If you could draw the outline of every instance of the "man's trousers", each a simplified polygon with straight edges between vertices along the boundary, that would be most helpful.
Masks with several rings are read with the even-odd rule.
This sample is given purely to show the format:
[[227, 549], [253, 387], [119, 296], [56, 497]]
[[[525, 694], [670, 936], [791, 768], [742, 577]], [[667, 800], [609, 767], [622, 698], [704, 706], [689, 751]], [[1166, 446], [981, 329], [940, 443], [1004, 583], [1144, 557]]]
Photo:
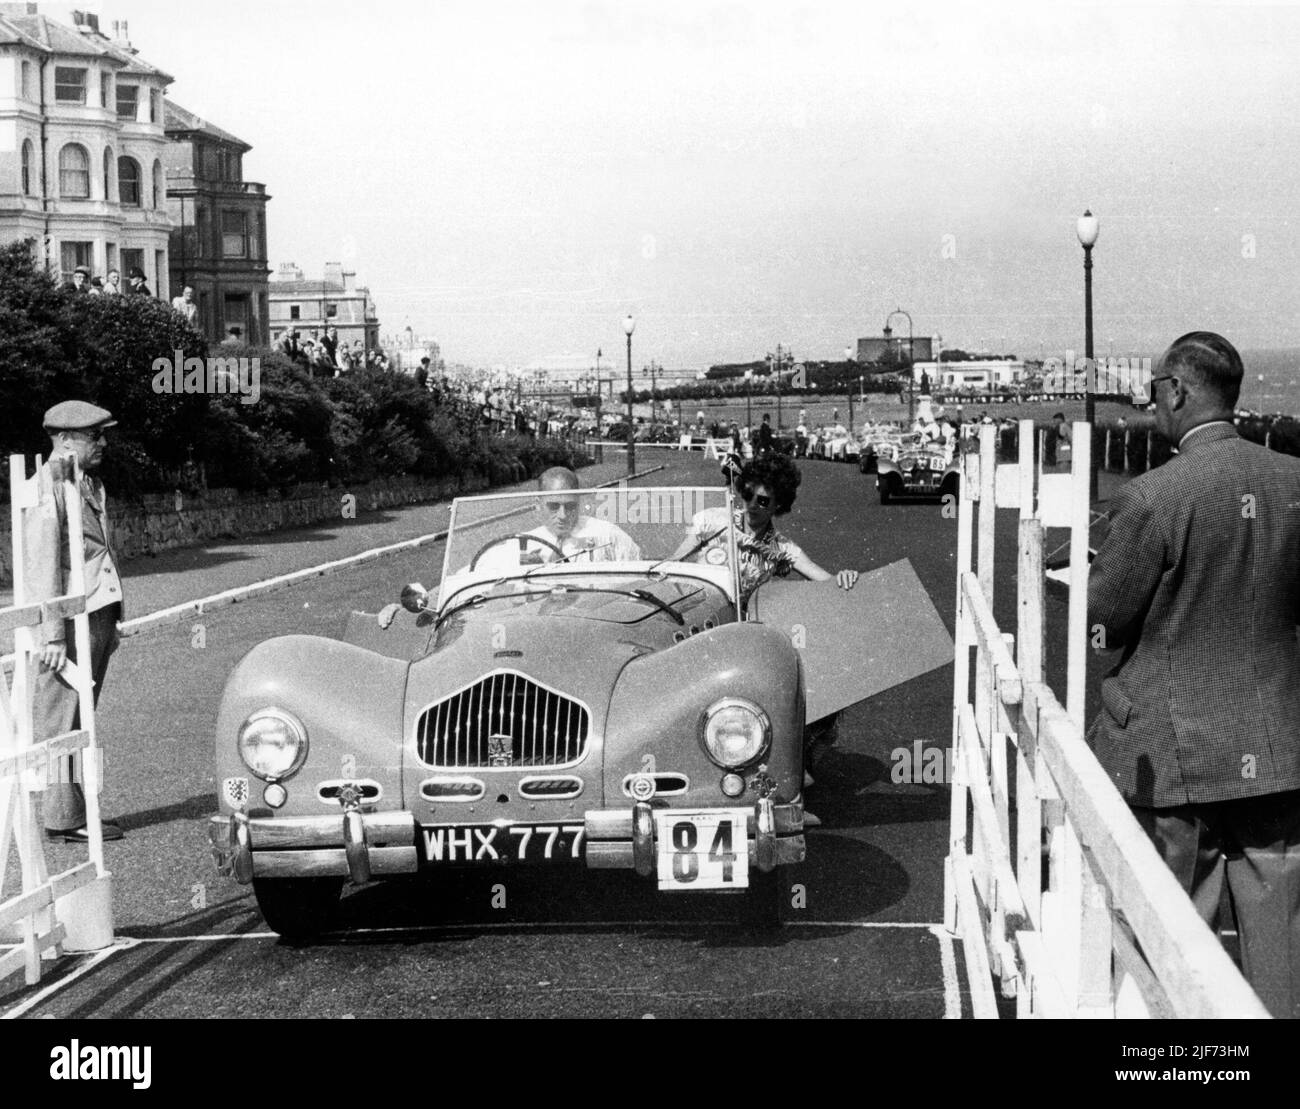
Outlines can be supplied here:
[[[85, 801], [81, 783], [80, 754], [57, 759], [57, 766], [52, 766], [43, 801], [44, 826], [49, 831], [70, 831], [86, 825]], [[37, 742], [80, 728], [78, 693], [53, 671], [38, 667], [34, 688], [34, 737]], [[121, 610], [120, 605], [114, 604], [88, 614], [90, 646], [90, 670], [93, 683], [93, 700], [97, 705], [110, 659], [118, 644], [117, 625]], [[65, 629], [68, 658], [77, 663], [73, 620], [66, 620]]]
[[1132, 809], [1138, 820], [1211, 929], [1216, 929], [1225, 879], [1238, 930], [1244, 975], [1274, 1017], [1300, 1017], [1300, 789], [1257, 797], [1160, 809]]

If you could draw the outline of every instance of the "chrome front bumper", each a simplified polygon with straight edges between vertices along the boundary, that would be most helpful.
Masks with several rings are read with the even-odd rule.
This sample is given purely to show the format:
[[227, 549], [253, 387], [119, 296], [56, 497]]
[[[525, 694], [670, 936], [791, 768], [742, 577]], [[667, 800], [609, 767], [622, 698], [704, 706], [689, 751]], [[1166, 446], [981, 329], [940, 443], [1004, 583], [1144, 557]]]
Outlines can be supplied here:
[[[413, 814], [407, 811], [371, 813], [350, 809], [327, 815], [308, 817], [251, 817], [243, 812], [214, 815], [209, 822], [209, 839], [218, 871], [247, 885], [255, 877], [347, 877], [357, 884], [388, 876], [414, 873], [421, 868], [416, 844], [419, 827]], [[646, 878], [655, 873], [654, 810], [649, 802], [638, 802], [627, 808], [588, 811], [584, 814], [586, 863], [589, 869], [633, 869]], [[805, 860], [802, 802], [780, 804], [764, 798], [754, 805], [747, 822], [749, 853], [755, 868], [763, 872]]]
[[[649, 877], [655, 873], [654, 810], [650, 802], [636, 802], [630, 809], [588, 811], [585, 815], [586, 841], [586, 861], [589, 868], [635, 869], [641, 876]], [[747, 831], [750, 858], [758, 871], [769, 872], [777, 866], [804, 862], [805, 846], [802, 803], [798, 801], [783, 804], [764, 799], [756, 803], [748, 816]]]

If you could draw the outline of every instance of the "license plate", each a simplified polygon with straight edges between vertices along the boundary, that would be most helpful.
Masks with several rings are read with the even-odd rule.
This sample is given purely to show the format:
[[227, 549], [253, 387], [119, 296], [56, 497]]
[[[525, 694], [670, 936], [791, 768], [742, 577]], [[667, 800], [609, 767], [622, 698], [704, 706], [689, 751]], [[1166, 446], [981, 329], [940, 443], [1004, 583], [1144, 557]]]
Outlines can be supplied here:
[[501, 865], [580, 861], [583, 857], [585, 825], [578, 823], [559, 825], [471, 825], [451, 827], [422, 827], [419, 832], [424, 861], [431, 865], [470, 864]]
[[742, 889], [748, 887], [747, 810], [682, 810], [669, 809], [655, 811], [658, 887], [662, 890], [719, 889]]

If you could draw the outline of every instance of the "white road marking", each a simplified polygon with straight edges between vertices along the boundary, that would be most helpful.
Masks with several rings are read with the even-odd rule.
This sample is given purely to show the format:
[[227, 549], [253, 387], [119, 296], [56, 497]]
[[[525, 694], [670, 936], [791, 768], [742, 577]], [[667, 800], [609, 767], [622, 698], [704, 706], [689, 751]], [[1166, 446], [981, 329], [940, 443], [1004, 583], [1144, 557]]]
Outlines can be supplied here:
[[943, 925], [933, 925], [931, 931], [939, 941], [944, 990], [945, 1006], [944, 1019], [961, 1019], [962, 1014], [960, 985], [958, 977], [953, 941], [953, 937]]
[[[185, 615], [199, 615], [216, 608], [232, 605], [251, 596], [287, 587], [310, 578], [324, 576], [391, 553], [414, 549], [446, 539], [448, 531], [441, 531], [362, 552], [351, 556], [227, 590], [221, 593], [156, 611], [124, 622], [119, 625], [120, 636], [129, 637], [156, 625], [178, 623]], [[638, 471], [632, 481], [666, 468], [666, 464]], [[586, 488], [599, 489], [629, 480], [624, 477]], [[515, 514], [507, 511], [502, 517]], [[475, 523], [486, 523], [487, 519]]]
[[[737, 925], [737, 920], [717, 920], [677, 921], [654, 920], [555, 922], [467, 922], [459, 924], [418, 924], [372, 928], [352, 928], [328, 934], [365, 936], [408, 933], [418, 931], [462, 931], [576, 929], [591, 929], [629, 927], [687, 928], [691, 927]], [[844, 928], [867, 930], [877, 929], [928, 930], [933, 934], [945, 934], [942, 925], [908, 922], [839, 921], [790, 921], [781, 921], [782, 927], [823, 929]], [[224, 934], [203, 934], [188, 936], [144, 937], [131, 938], [132, 944], [175, 944], [191, 942], [215, 942], [278, 939], [278, 934], [273, 932], [243, 932]]]
[[22, 1016], [38, 1005], [51, 997], [114, 955], [136, 946], [139, 941], [126, 937], [120, 937], [110, 946], [92, 954], [90, 958], [64, 978], [45, 987], [18, 1005], [1, 1015], [0, 1019], [15, 1019]]

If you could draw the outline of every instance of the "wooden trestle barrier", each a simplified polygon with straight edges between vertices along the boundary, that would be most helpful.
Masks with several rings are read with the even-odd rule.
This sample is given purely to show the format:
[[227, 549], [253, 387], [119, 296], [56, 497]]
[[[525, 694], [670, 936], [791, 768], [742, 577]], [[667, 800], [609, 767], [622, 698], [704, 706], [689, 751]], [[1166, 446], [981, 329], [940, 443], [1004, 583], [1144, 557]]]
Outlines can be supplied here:
[[[1074, 423], [1072, 473], [1043, 475], [1035, 470], [1031, 420], [1020, 424], [1018, 465], [996, 466], [994, 428], [982, 428], [978, 454], [967, 455], [959, 508], [950, 849], [945, 865], [945, 926], [962, 941], [974, 1016], [998, 1017], [997, 992], [1014, 1001], [1018, 1017], [1264, 1017], [1268, 1014], [1158, 854], [1085, 741], [1084, 699], [1087, 643], [1087, 561], [1090, 517], [1088, 424]], [[1070, 527], [1067, 708], [1044, 683], [1044, 535], [1046, 526]], [[995, 508], [1019, 507], [1016, 636], [1003, 633], [993, 620]]]
[[[42, 959], [60, 955], [64, 949], [95, 950], [112, 944], [111, 874], [104, 869], [98, 795], [102, 778], [95, 726], [89, 666], [69, 663], [62, 674], [78, 691], [81, 729], [37, 741], [33, 735], [33, 689], [41, 650], [35, 630], [49, 617], [73, 618], [77, 658], [90, 659], [89, 627], [87, 618], [79, 475], [71, 467], [63, 479], [67, 519], [62, 535], [72, 545], [68, 594], [54, 598], [32, 599], [26, 563], [32, 529], [49, 526], [55, 510], [52, 487], [37, 457], [36, 477], [26, 480], [23, 456], [10, 456], [10, 486], [13, 526], [14, 604], [0, 610], [0, 634], [13, 631], [15, 651], [0, 661], [13, 666], [12, 687], [0, 664], [0, 890], [5, 890], [12, 853], [17, 855], [22, 890], [0, 903], [0, 982], [22, 969], [29, 985], [40, 981]], [[59, 758], [80, 752], [90, 841], [87, 860], [51, 877], [44, 853], [45, 833], [37, 818], [34, 794], [43, 790], [52, 766], [57, 770]]]

